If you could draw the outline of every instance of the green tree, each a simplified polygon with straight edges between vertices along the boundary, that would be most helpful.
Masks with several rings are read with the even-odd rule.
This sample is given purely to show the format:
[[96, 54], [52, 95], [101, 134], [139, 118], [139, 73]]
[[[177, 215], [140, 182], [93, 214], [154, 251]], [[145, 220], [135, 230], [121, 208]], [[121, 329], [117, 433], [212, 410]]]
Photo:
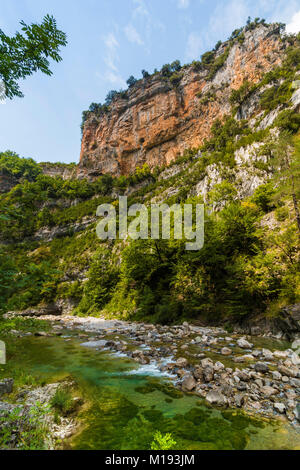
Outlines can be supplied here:
[[300, 172], [300, 135], [293, 138], [288, 133], [283, 132], [277, 141], [269, 142], [271, 152], [273, 157], [273, 164], [275, 171], [275, 180], [278, 186], [277, 197], [282, 197], [286, 196], [291, 197], [293, 204], [299, 235], [300, 238], [300, 213], [298, 201], [300, 196], [300, 188], [299, 184]]
[[13, 260], [10, 256], [8, 256], [1, 248], [0, 253], [0, 312], [4, 307], [6, 302], [10, 294], [13, 292], [15, 284], [15, 278], [17, 273], [17, 269]]
[[130, 88], [134, 86], [137, 82], [138, 81], [135, 77], [131, 75], [126, 82], [129, 87]]
[[0, 29], [0, 76], [4, 83], [6, 91], [6, 96], [11, 99], [16, 96], [24, 97], [19, 87], [18, 80], [23, 79], [39, 70], [49, 76], [52, 75], [50, 68], [49, 58], [59, 63], [62, 59], [59, 54], [60, 50], [60, 46], [66, 46], [67, 43], [66, 34], [57, 28], [56, 19], [52, 16], [46, 15], [41, 24], [35, 24], [27, 25], [24, 21], [20, 21], [22, 33], [18, 32], [12, 37], [8, 36]]
[[22, 177], [31, 181], [35, 180], [42, 171], [40, 167], [33, 159], [29, 158], [21, 158], [14, 152], [8, 150], [4, 152], [0, 152], [0, 171], [11, 175], [17, 178], [21, 178]]

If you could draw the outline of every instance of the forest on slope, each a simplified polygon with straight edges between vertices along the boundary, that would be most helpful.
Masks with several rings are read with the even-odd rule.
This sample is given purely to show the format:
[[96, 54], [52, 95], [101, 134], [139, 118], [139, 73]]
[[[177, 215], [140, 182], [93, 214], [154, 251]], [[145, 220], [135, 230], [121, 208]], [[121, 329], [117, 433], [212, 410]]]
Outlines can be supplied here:
[[[230, 95], [230, 113], [211, 124], [211, 136], [200, 147], [187, 150], [169, 165], [150, 169], [147, 164], [137, 168], [132, 175], [115, 177], [104, 175], [94, 180], [56, 177], [44, 173], [41, 165], [30, 159], [21, 158], [13, 152], [7, 151], [0, 154], [0, 179], [13, 181], [11, 190], [0, 195], [0, 305], [1, 313], [31, 309], [81, 315], [103, 315], [121, 318], [166, 323], [199, 318], [214, 322], [231, 320], [254, 314], [277, 315], [281, 308], [300, 302], [299, 247], [300, 224], [298, 203], [300, 191], [299, 178], [300, 140], [299, 94], [300, 38], [296, 36], [284, 36], [285, 49], [281, 64], [264, 74], [257, 84], [246, 81]], [[185, 251], [185, 240], [112, 240], [102, 243], [96, 236], [96, 208], [103, 203], [113, 203], [117, 208], [119, 195], [128, 195], [128, 204], [139, 203], [164, 202], [168, 204], [205, 203], [205, 246], [197, 252]], [[253, 101], [257, 104], [250, 117], [241, 120], [239, 110], [249, 107]], [[248, 190], [244, 190], [248, 180], [256, 181]], [[226, 66], [226, 57], [220, 67]]]

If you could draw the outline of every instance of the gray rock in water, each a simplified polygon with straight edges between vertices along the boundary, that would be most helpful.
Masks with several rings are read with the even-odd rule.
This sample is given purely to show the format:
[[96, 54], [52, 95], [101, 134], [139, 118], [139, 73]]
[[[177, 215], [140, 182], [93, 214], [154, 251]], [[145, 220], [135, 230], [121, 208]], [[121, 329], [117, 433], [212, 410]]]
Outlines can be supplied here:
[[294, 378], [298, 376], [298, 369], [295, 367], [290, 367], [290, 368], [285, 366], [280, 365], [278, 368], [279, 372], [284, 376], [290, 377], [294, 377]]
[[220, 392], [216, 391], [210, 391], [206, 396], [206, 401], [210, 403], [211, 404], [215, 404], [220, 406], [224, 406], [227, 404], [227, 400]]
[[225, 369], [225, 367], [223, 363], [219, 361], [217, 361], [214, 365], [214, 370], [216, 371], [220, 371], [224, 369]]
[[298, 354], [294, 352], [291, 356], [291, 360], [294, 365], [299, 365], [300, 363], [300, 358]]
[[262, 352], [264, 359], [268, 360], [272, 360], [273, 358], [273, 353], [269, 350], [264, 348], [263, 347]]
[[236, 357], [234, 358], [234, 362], [239, 363], [249, 362], [253, 360], [254, 360], [254, 356], [251, 354], [244, 354], [246, 355]]
[[291, 348], [295, 350], [299, 348], [300, 346], [300, 339], [298, 339], [294, 341], [293, 342], [291, 346]]
[[176, 362], [176, 366], [182, 368], [187, 367], [188, 363], [188, 360], [185, 358], [178, 358]]
[[11, 378], [6, 378], [0, 382], [0, 396], [4, 394], [7, 394], [12, 393], [13, 389], [14, 380]]
[[242, 394], [238, 394], [234, 397], [234, 401], [235, 405], [239, 408], [243, 406], [242, 405], [244, 404], [244, 396]]
[[232, 354], [232, 350], [230, 348], [224, 347], [221, 349], [221, 354], [227, 356], [227, 355], [231, 355]]
[[285, 413], [286, 409], [286, 406], [282, 403], [276, 402], [278, 403], [274, 403], [274, 410], [281, 414]]
[[185, 391], [191, 391], [196, 387], [197, 383], [193, 376], [192, 375], [189, 375], [185, 376], [182, 382], [182, 390]]
[[203, 377], [205, 382], [211, 382], [213, 380], [214, 376], [214, 368], [210, 366], [208, 366], [204, 368], [203, 373]]
[[259, 362], [255, 364], [254, 367], [256, 371], [256, 372], [260, 372], [265, 373], [269, 371], [269, 369], [268, 365], [262, 362]]
[[272, 374], [274, 380], [281, 380], [282, 376], [280, 373], [281, 372], [275, 371], [273, 371]]
[[198, 367], [197, 365], [193, 371], [193, 374], [196, 380], [201, 380], [202, 382], [203, 378], [203, 370], [198, 364]]
[[296, 388], [300, 388], [300, 379], [296, 378], [291, 378], [290, 381], [291, 386]]
[[278, 390], [270, 386], [265, 386], [260, 389], [262, 390], [260, 390], [263, 395], [267, 397], [270, 397], [279, 393]]
[[202, 338], [199, 336], [197, 336], [194, 340], [195, 343], [201, 343], [202, 342]]
[[210, 358], [206, 358], [202, 360], [201, 361], [201, 366], [204, 368], [208, 366], [212, 367], [213, 366], [213, 362]]
[[237, 342], [238, 346], [243, 349], [251, 349], [253, 346], [253, 344], [248, 342], [248, 341], [243, 338], [240, 338]]

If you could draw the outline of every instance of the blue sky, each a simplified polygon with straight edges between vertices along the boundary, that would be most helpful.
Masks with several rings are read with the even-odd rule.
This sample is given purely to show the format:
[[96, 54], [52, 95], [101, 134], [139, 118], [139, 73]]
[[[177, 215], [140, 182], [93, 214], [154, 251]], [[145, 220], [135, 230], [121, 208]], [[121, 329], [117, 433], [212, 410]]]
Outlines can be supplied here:
[[51, 161], [78, 162], [80, 150], [80, 129], [81, 113], [92, 102], [103, 102], [109, 90], [126, 88], [126, 80], [132, 74], [140, 79], [142, 68], [151, 71], [178, 58], [183, 64], [199, 58], [203, 52], [212, 48], [219, 39], [225, 40], [235, 28], [244, 25], [248, 17], [262, 17], [269, 21], [280, 21], [288, 24], [291, 31], [300, 30], [300, 0], [89, 0], [1, 0], [0, 27], [6, 34], [13, 34], [19, 27], [19, 21], [23, 19], [26, 23], [39, 22], [46, 13], [53, 14], [57, 20], [59, 27], [67, 33], [69, 44], [62, 50], [63, 62], [51, 65], [54, 75], [50, 78], [40, 72], [20, 83], [26, 98], [9, 100], [0, 105], [0, 152], [8, 149], [16, 151], [20, 156], [31, 157], [39, 161]]

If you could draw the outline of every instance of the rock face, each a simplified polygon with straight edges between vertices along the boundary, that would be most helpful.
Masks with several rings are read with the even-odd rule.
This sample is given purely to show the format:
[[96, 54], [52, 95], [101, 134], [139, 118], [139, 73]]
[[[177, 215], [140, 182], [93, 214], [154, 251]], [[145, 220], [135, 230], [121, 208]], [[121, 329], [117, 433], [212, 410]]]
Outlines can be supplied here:
[[[229, 99], [232, 89], [238, 89], [246, 79], [253, 83], [258, 82], [261, 76], [280, 63], [280, 55], [285, 44], [281, 42], [278, 25], [265, 26], [261, 25], [254, 30], [245, 32], [245, 40], [241, 43], [237, 41], [231, 47], [226, 61], [213, 77], [209, 76], [209, 71], [202, 67], [199, 72], [192, 66], [184, 68], [181, 80], [175, 87], [160, 74], [156, 74], [146, 79], [141, 80], [128, 90], [128, 99], [118, 98], [113, 101], [108, 112], [103, 113], [101, 117], [91, 114], [84, 126], [79, 167], [77, 173], [78, 177], [87, 177], [91, 179], [102, 174], [110, 174], [115, 176], [132, 174], [136, 167], [146, 163], [152, 168], [168, 164], [187, 149], [198, 147], [210, 136], [210, 131], [213, 121], [230, 112]], [[255, 111], [255, 107], [249, 103], [249, 107], [242, 110], [243, 117], [248, 117]], [[218, 56], [225, 50], [229, 43], [224, 43], [217, 52]], [[213, 96], [213, 99], [203, 100], [207, 96]]]
[[76, 176], [76, 165], [68, 164], [58, 164], [43, 162], [39, 164], [43, 173], [44, 174], [53, 177], [60, 177], [65, 180], [70, 179]]

